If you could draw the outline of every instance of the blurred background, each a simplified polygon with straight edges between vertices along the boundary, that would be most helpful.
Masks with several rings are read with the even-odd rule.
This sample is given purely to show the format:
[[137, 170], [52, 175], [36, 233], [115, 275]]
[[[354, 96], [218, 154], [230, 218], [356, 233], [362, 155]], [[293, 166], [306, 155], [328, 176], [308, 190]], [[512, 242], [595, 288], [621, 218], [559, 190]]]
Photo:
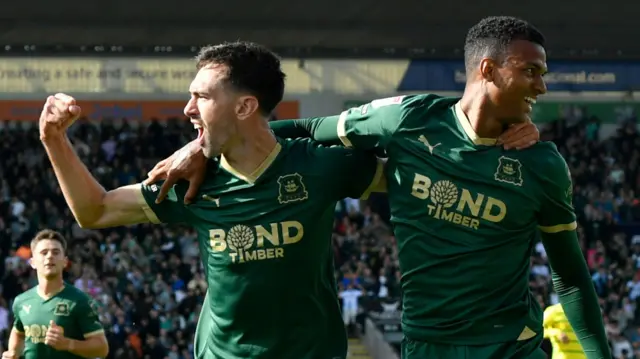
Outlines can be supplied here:
[[[100, 314], [111, 345], [110, 358], [191, 359], [192, 339], [205, 288], [195, 234], [190, 228], [146, 225], [100, 231], [80, 229], [73, 221], [40, 145], [35, 124], [46, 95], [64, 91], [78, 98], [86, 117], [71, 129], [75, 148], [107, 189], [140, 181], [153, 165], [196, 135], [182, 114], [189, 84], [196, 71], [192, 59], [202, 45], [245, 39], [266, 44], [282, 56], [287, 79], [286, 97], [274, 114], [274, 120], [333, 114], [376, 98], [419, 91], [458, 96], [465, 85], [462, 51], [466, 30], [485, 15], [516, 15], [533, 22], [548, 38], [549, 92], [534, 108], [534, 117], [544, 140], [555, 141], [571, 168], [575, 183], [574, 202], [578, 214], [580, 238], [603, 309], [614, 358], [640, 359], [640, 203], [638, 198], [640, 147], [637, 121], [640, 108], [640, 48], [636, 44], [640, 29], [636, 24], [640, 2], [606, 1], [451, 1], [432, 3], [410, 0], [383, 3], [363, 0], [310, 2], [284, 0], [217, 4], [196, 0], [187, 3], [115, 0], [100, 4], [71, 0], [60, 2], [13, 2], [0, 13], [0, 347], [4, 348], [12, 323], [11, 304], [14, 297], [37, 282], [27, 263], [30, 237], [43, 227], [62, 231], [70, 241], [68, 281], [94, 296], [101, 305]], [[349, 199], [336, 204], [333, 240], [341, 302], [349, 320], [351, 359], [395, 359], [401, 341], [397, 254], [388, 221], [386, 196], [375, 196], [366, 202]], [[543, 306], [556, 303], [544, 250], [540, 244], [531, 258], [531, 286]]]

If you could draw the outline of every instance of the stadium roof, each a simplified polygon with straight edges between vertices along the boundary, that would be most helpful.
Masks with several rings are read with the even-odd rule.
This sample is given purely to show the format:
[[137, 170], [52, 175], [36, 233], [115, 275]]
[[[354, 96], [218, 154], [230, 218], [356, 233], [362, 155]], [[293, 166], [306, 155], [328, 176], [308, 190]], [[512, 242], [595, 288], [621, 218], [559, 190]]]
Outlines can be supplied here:
[[395, 55], [405, 56], [408, 51], [418, 57], [459, 57], [467, 28], [484, 16], [500, 14], [520, 16], [537, 25], [547, 36], [551, 53], [557, 57], [612, 57], [640, 55], [640, 48], [633, 41], [640, 30], [635, 24], [640, 10], [640, 2], [613, 0], [606, 1], [542, 0], [531, 2], [500, 0], [455, 0], [432, 2], [421, 0], [399, 0], [384, 2], [371, 0], [275, 1], [234, 1], [217, 4], [211, 1], [195, 0], [184, 2], [157, 2], [149, 0], [126, 1], [120, 0], [99, 3], [76, 0], [53, 2], [39, 0], [35, 2], [14, 2], [0, 13], [0, 45], [79, 45], [157, 46], [188, 47], [239, 39], [256, 41], [277, 48], [289, 48], [293, 53], [309, 54], [318, 49], [336, 49], [367, 57], [372, 49], [391, 58]]

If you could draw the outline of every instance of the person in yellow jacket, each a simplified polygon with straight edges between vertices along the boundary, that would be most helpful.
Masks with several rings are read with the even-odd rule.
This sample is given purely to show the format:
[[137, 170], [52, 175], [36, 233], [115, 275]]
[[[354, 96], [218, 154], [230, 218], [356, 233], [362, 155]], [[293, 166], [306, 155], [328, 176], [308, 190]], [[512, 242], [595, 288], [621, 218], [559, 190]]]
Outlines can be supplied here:
[[544, 330], [544, 337], [550, 339], [553, 348], [552, 355], [552, 359], [586, 359], [586, 356], [571, 326], [568, 321], [560, 304], [556, 304], [547, 307], [544, 312], [544, 318], [543, 322]]

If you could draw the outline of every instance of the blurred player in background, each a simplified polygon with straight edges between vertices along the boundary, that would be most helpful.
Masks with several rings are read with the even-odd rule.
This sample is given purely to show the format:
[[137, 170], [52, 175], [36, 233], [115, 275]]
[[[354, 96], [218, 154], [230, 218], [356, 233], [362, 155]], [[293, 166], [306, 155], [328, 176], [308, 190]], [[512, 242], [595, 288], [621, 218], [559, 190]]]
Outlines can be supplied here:
[[[544, 352], [539, 348], [543, 338], [542, 311], [530, 292], [528, 281], [530, 254], [540, 235], [552, 268], [555, 289], [589, 359], [611, 358], [597, 299], [576, 234], [576, 220], [572, 204], [572, 184], [566, 163], [552, 143], [539, 143], [524, 151], [506, 151], [515, 146], [498, 146], [522, 136], [537, 98], [547, 92], [543, 76], [547, 71], [544, 36], [528, 22], [512, 17], [488, 17], [469, 29], [465, 44], [466, 87], [462, 98], [446, 98], [434, 95], [401, 96], [378, 100], [335, 116], [289, 121], [271, 122], [276, 134], [285, 137], [311, 136], [317, 141], [385, 153], [389, 160], [385, 171], [395, 237], [398, 243], [403, 296], [403, 358], [475, 358], [545, 358]], [[202, 176], [201, 154], [193, 154], [189, 159], [175, 156], [157, 165], [150, 175], [152, 180], [173, 174], [172, 178], [196, 179]], [[530, 147], [535, 140], [514, 147]]]
[[560, 304], [556, 304], [547, 307], [544, 312], [544, 318], [543, 322], [544, 332], [544, 337], [550, 339], [553, 348], [552, 355], [552, 359], [585, 359], [586, 357], [582, 348]]
[[[220, 166], [212, 162], [197, 199], [187, 206], [184, 201], [188, 183], [184, 182], [173, 187], [166, 201], [156, 203], [159, 185], [131, 185], [106, 192], [96, 181], [75, 153], [66, 135], [66, 130], [81, 113], [73, 98], [60, 94], [47, 100], [40, 121], [41, 136], [66, 200], [78, 223], [83, 227], [100, 228], [147, 222], [156, 223], [186, 223], [196, 228], [208, 288], [195, 335], [195, 357], [201, 359], [345, 359], [347, 349], [347, 340], [339, 307], [330, 239], [336, 201], [346, 197], [366, 197], [376, 186], [382, 176], [382, 165], [372, 153], [340, 147], [322, 147], [309, 139], [278, 140], [268, 126], [269, 115], [281, 100], [284, 92], [284, 78], [278, 57], [261, 46], [248, 43], [231, 43], [204, 48], [197, 58], [198, 72], [189, 89], [191, 98], [184, 109], [198, 131], [198, 147], [210, 158], [221, 156]], [[354, 171], [360, 174], [356, 179], [349, 178]]]
[[67, 264], [66, 249], [66, 242], [62, 235], [52, 230], [43, 230], [36, 235], [31, 242], [31, 266], [37, 272], [38, 285], [16, 297], [13, 304], [14, 326], [11, 332], [7, 350], [2, 354], [2, 359], [18, 359], [24, 355], [25, 359], [54, 359], [105, 358], [109, 352], [108, 343], [94, 306], [92, 298], [72, 285], [68, 285], [63, 282], [63, 271]]

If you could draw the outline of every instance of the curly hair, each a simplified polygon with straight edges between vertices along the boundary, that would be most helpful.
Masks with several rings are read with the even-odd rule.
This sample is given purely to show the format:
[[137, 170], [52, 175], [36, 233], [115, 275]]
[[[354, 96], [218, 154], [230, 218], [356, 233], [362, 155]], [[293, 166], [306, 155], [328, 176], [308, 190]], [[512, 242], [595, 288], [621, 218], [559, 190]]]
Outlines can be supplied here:
[[484, 18], [470, 29], [467, 34], [464, 47], [465, 66], [467, 73], [470, 73], [483, 57], [489, 56], [497, 58], [501, 58], [506, 51], [507, 47], [514, 41], [519, 40], [525, 40], [539, 45], [545, 48], [545, 37], [540, 31], [527, 21], [518, 18], [506, 16], [494, 16]]

